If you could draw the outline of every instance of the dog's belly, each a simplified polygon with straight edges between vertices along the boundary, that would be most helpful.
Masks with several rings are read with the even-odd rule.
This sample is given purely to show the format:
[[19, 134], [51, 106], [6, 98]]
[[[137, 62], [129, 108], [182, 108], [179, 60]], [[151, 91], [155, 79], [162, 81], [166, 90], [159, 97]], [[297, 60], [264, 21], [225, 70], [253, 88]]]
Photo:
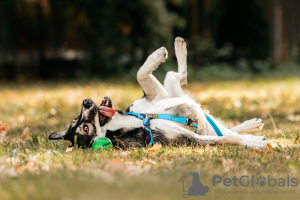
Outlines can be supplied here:
[[162, 99], [158, 101], [153, 100], [151, 101], [145, 98], [143, 98], [134, 102], [129, 108], [129, 111], [132, 112], [154, 114], [165, 114], [178, 115], [184, 117], [192, 118], [196, 118], [198, 113], [201, 109], [199, 104], [198, 104], [193, 100], [187, 97], [180, 97], [176, 98], [172, 98]]
[[[198, 134], [203, 135], [207, 135], [206, 126], [206, 121], [204, 113], [200, 105], [192, 99], [187, 96], [183, 96], [185, 97], [181, 97], [162, 99], [158, 101], [153, 100], [151, 101], [145, 98], [140, 99], [136, 101], [127, 109], [131, 112], [143, 113], [152, 114], [165, 114], [176, 115], [188, 118], [197, 118], [199, 122], [198, 123]], [[175, 122], [168, 122], [165, 120], [157, 120], [163, 123], [157, 123], [156, 128], [161, 129], [167, 129], [163, 132], [172, 132], [170, 128], [172, 126], [165, 126], [166, 123], [184, 128], [188, 130], [192, 130], [191, 127]]]

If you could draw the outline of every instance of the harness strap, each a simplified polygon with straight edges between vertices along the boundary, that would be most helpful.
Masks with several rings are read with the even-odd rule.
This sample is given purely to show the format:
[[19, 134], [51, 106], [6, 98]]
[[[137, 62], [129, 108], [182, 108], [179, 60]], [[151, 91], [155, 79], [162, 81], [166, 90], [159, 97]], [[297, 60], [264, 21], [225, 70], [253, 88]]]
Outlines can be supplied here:
[[218, 127], [215, 123], [210, 117], [208, 117], [210, 116], [205, 113], [207, 119], [210, 124], [218, 136], [223, 136], [223, 135]]
[[167, 114], [146, 114], [131, 112], [127, 112], [127, 115], [131, 115], [143, 120], [144, 130], [145, 136], [146, 134], [146, 140], [147, 144], [153, 144], [153, 141], [152, 132], [150, 128], [150, 120], [153, 119], [163, 119], [177, 122], [188, 125], [194, 130], [197, 135], [198, 119], [185, 118], [185, 117], [178, 116]]

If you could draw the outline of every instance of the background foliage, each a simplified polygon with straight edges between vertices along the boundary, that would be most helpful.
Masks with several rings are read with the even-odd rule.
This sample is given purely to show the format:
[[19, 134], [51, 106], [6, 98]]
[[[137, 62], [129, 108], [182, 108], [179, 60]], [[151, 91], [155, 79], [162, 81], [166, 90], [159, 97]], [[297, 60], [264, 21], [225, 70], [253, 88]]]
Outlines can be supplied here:
[[206, 66], [226, 63], [234, 69], [245, 69], [260, 72], [275, 66], [272, 60], [272, 32], [270, 28], [276, 26], [276, 23], [271, 21], [267, 11], [273, 7], [268, 4], [269, 0], [247, 0], [243, 1], [233, 0], [186, 0], [137, 0], [133, 1], [113, 0], [90, 1], [78, 0], [12, 0], [0, 2], [0, 78], [22, 81], [27, 78], [45, 78], [92, 77], [109, 77], [117, 75], [121, 76], [126, 71], [129, 76], [133, 76], [138, 68], [149, 54], [161, 46], [165, 46], [169, 49], [170, 57], [169, 66], [174, 64], [172, 45], [174, 38], [179, 35], [187, 40], [188, 44], [190, 66], [195, 69], [201, 69]]

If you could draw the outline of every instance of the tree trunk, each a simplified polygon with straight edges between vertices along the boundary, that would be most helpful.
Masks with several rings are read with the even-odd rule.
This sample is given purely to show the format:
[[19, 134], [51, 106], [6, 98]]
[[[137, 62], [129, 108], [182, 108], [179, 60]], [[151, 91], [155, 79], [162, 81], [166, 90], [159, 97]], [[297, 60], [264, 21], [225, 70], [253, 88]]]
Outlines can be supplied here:
[[274, 10], [273, 13], [273, 59], [276, 61], [281, 60], [282, 56], [282, 5], [281, 0], [274, 0], [273, 9]]

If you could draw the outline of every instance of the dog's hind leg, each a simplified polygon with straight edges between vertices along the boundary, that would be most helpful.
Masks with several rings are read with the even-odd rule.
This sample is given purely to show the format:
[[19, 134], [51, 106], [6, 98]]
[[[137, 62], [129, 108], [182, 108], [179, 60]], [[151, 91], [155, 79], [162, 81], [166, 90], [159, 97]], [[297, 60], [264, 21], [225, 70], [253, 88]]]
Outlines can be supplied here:
[[[246, 146], [256, 148], [260, 148], [265, 147], [268, 143], [268, 142], [263, 136], [243, 135], [227, 130], [232, 133], [224, 134], [224, 136], [210, 135], [200, 135], [196, 134], [192, 131], [188, 130], [185, 128], [172, 122], [164, 121], [160, 119], [156, 119], [156, 120], [151, 121], [151, 129], [154, 130], [158, 127], [161, 127], [160, 131], [168, 141], [179, 141], [176, 139], [180, 139], [182, 135], [183, 136], [195, 141], [197, 144], [202, 145], [211, 144], [209, 145], [222, 144], [237, 144], [242, 146]], [[156, 138], [154, 136], [154, 142]]]
[[167, 57], [168, 57], [168, 53], [165, 47], [161, 47], [150, 55], [147, 59], [143, 65], [139, 70], [137, 74], [137, 79], [144, 92], [146, 98], [151, 100], [156, 99], [161, 99], [169, 97], [166, 91], [160, 82], [153, 76], [152, 72], [158, 68], [159, 64], [166, 61]]
[[248, 120], [239, 125], [236, 126], [231, 128], [230, 130], [238, 133], [246, 133], [258, 131], [261, 131], [264, 125], [263, 120], [258, 118], [253, 118], [255, 119]]
[[175, 50], [175, 54], [177, 59], [178, 67], [178, 72], [175, 72], [171, 71], [167, 73], [164, 82], [164, 87], [168, 93], [169, 97], [180, 97], [184, 95], [184, 92], [183, 92], [181, 87], [187, 85], [187, 54], [186, 43], [183, 38], [177, 37], [175, 40], [174, 44]]

